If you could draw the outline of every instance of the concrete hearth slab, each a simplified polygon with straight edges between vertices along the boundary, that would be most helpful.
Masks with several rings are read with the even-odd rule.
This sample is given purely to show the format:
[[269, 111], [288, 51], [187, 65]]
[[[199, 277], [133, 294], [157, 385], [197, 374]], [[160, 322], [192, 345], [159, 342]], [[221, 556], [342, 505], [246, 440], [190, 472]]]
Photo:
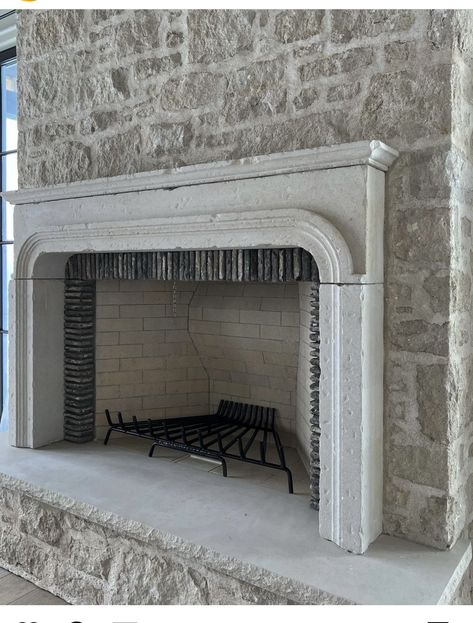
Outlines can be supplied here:
[[[394, 604], [427, 604], [448, 603], [459, 583], [471, 558], [471, 546], [465, 542], [458, 543], [451, 551], [443, 552], [382, 535], [362, 557], [347, 553], [318, 535], [317, 514], [309, 508], [306, 492], [291, 496], [286, 493], [283, 479], [280, 487], [246, 478], [224, 478], [207, 470], [216, 469], [211, 464], [203, 468], [188, 460], [175, 461], [176, 456], [149, 460], [140, 441], [115, 439], [108, 448], [96, 442], [79, 446], [61, 442], [38, 450], [8, 447], [6, 434], [0, 434], [0, 486], [29, 494], [61, 510], [113, 527], [115, 531], [137, 535], [144, 540], [154, 533], [180, 556], [193, 556], [192, 551], [212, 569], [251, 583], [253, 578], [265, 577], [264, 588], [281, 595], [281, 586], [290, 583], [303, 589], [306, 595], [319, 593], [329, 603]], [[1, 550], [0, 563], [6, 564]]]

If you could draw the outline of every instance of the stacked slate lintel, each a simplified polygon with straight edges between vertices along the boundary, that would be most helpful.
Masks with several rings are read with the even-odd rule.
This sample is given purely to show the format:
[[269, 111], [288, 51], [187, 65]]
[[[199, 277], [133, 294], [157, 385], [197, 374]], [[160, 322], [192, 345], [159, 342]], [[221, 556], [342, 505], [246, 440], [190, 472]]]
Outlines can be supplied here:
[[83, 443], [93, 440], [95, 435], [95, 322], [96, 308], [95, 281], [65, 279], [64, 311], [64, 435], [66, 440], [78, 443]]
[[284, 248], [280, 249], [241, 249], [219, 250], [187, 251], [132, 252], [116, 253], [76, 254], [69, 259], [66, 266], [66, 279], [82, 279], [86, 280], [109, 279], [149, 279], [179, 281], [224, 281], [247, 282], [268, 282], [273, 283], [299, 281], [309, 281], [318, 282], [318, 271], [316, 263], [308, 252], [300, 248]]

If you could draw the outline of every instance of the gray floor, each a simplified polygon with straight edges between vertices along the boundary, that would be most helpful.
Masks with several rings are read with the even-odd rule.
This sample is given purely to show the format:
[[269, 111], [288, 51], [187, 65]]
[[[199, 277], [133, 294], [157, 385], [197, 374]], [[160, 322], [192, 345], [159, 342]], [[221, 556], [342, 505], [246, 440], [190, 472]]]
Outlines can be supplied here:
[[155, 459], [146, 458], [147, 442], [116, 436], [106, 448], [100, 442], [78, 445], [62, 442], [36, 450], [11, 448], [5, 434], [0, 434], [0, 474], [67, 498], [65, 505], [74, 500], [126, 520], [130, 520], [205, 547], [224, 557], [230, 557], [359, 603], [372, 604], [435, 604], [451, 590], [457, 568], [463, 565], [470, 554], [469, 544], [462, 540], [451, 551], [442, 552], [387, 536], [381, 536], [363, 556], [351, 555], [318, 535], [318, 515], [308, 504], [307, 476], [294, 453], [288, 452], [288, 461], [294, 469], [296, 495], [289, 495], [284, 474], [239, 463], [229, 465], [229, 478], [222, 478], [217, 466], [165, 450], [158, 451]]
[[65, 601], [48, 592], [38, 588], [33, 584], [13, 574], [0, 567], [0, 605], [68, 605]]

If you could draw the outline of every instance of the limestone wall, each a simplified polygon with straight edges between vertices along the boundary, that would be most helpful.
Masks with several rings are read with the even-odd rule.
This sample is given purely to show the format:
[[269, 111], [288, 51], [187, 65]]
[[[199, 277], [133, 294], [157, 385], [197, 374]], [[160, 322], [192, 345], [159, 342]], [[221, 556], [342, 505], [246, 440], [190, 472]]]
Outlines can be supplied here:
[[457, 414], [465, 407], [451, 405], [451, 349], [458, 346], [449, 327], [452, 218], [451, 192], [454, 180], [447, 170], [451, 146], [454, 19], [452, 12], [392, 10], [360, 11], [81, 11], [24, 11], [19, 18], [19, 144], [20, 186], [25, 187], [148, 170], [178, 164], [202, 162], [379, 137], [402, 152], [388, 177], [386, 222], [385, 505], [385, 531], [445, 548], [452, 542], [462, 521], [454, 467], [461, 444], [450, 446], [452, 408]]

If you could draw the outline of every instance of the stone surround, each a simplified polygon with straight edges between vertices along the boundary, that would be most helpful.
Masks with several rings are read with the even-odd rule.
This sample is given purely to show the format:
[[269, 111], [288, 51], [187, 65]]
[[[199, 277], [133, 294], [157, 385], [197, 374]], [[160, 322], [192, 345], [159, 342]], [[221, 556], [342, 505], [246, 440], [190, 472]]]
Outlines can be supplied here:
[[140, 262], [133, 267], [133, 255], [140, 249], [178, 250], [183, 259], [196, 249], [253, 249], [257, 258], [261, 248], [303, 248], [315, 262], [319, 273], [319, 296], [308, 331], [321, 332], [319, 394], [311, 396], [310, 406], [320, 404], [320, 534], [352, 552], [363, 553], [381, 531], [382, 493], [382, 334], [384, 173], [396, 157], [396, 151], [377, 140], [227, 163], [216, 163], [40, 189], [18, 191], [6, 194], [15, 204], [15, 272], [10, 309], [11, 351], [10, 439], [14, 446], [39, 447], [63, 438], [62, 335], [58, 330], [63, 320], [63, 293], [61, 285], [69, 257], [76, 254], [124, 255], [131, 258], [130, 271], [140, 270]]

